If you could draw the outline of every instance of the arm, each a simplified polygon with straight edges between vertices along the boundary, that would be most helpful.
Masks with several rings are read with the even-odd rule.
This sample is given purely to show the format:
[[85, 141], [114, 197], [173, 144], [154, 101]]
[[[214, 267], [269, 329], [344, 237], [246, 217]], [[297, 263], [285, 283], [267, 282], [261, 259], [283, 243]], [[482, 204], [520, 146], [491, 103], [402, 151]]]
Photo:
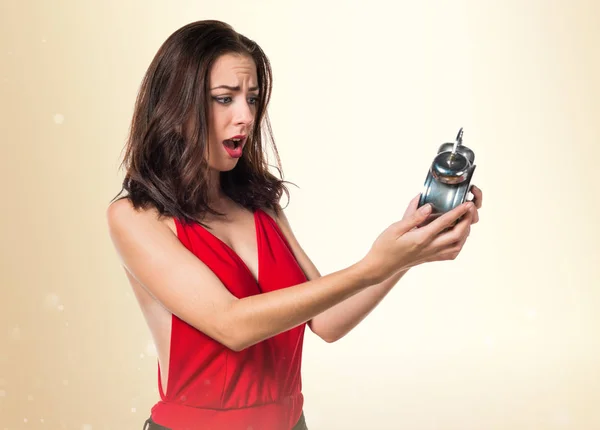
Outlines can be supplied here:
[[335, 342], [343, 337], [364, 320], [392, 289], [404, 275], [409, 270], [402, 270], [393, 275], [389, 278], [347, 299], [313, 318], [309, 323], [309, 326], [313, 332], [327, 342]]
[[232, 350], [241, 350], [307, 321], [374, 283], [368, 265], [361, 262], [327, 276], [321, 277], [289, 288], [239, 299], [230, 293], [211, 270], [183, 246], [170, 228], [158, 219], [155, 211], [135, 211], [128, 200], [124, 199], [111, 204], [107, 212], [110, 235], [123, 264], [129, 275], [135, 279], [159, 302], [172, 313]]
[[[327, 342], [333, 342], [343, 337], [361, 322], [383, 299], [407, 272], [408, 268], [397, 272], [388, 278], [362, 291], [327, 310], [311, 319], [308, 324], [312, 331]], [[315, 266], [299, 244], [283, 211], [279, 209], [279, 217], [272, 213], [271, 214], [278, 223], [289, 243], [298, 262], [309, 280], [318, 279], [321, 275]], [[473, 204], [461, 227], [456, 228], [454, 233], [449, 233], [456, 238], [449, 241], [453, 245], [457, 244], [447, 256], [440, 246], [440, 255], [444, 255], [443, 259], [453, 259], [462, 248], [468, 235], [467, 225], [474, 224], [479, 221], [478, 209], [482, 207], [482, 190], [473, 185], [471, 189], [474, 196]], [[404, 214], [404, 219], [409, 219], [417, 212], [420, 193], [413, 198]], [[435, 261], [439, 260], [439, 255], [434, 258], [421, 260], [425, 261]], [[444, 238], [439, 236], [438, 243], [446, 241], [448, 236]], [[450, 218], [450, 214], [446, 214], [442, 218]], [[457, 208], [454, 212], [461, 209]]]
[[[335, 342], [344, 336], [360, 323], [384, 298], [404, 275], [409, 270], [401, 270], [382, 282], [375, 284], [315, 316], [308, 323], [310, 330], [327, 342]], [[278, 217], [272, 211], [268, 212], [277, 222], [285, 236], [299, 264], [309, 280], [321, 279], [321, 275], [313, 263], [299, 244], [292, 230], [289, 222], [284, 212], [280, 208]]]

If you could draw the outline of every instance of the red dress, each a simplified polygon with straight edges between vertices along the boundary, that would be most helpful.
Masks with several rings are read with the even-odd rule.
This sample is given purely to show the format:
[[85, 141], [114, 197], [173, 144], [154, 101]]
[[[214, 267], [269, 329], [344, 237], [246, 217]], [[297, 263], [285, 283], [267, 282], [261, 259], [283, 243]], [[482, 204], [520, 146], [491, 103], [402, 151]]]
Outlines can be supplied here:
[[[158, 378], [160, 401], [152, 407], [152, 420], [173, 430], [290, 430], [301, 416], [304, 399], [301, 390], [301, 361], [305, 324], [299, 326], [238, 352], [229, 349], [173, 315], [172, 320], [169, 370], [166, 393], [161, 383], [160, 368]], [[304, 283], [307, 279], [276, 222], [265, 211], [257, 210], [254, 214], [258, 251], [259, 281], [257, 282], [246, 265], [231, 248], [203, 227], [195, 224], [185, 224], [176, 220], [177, 234], [181, 243], [211, 269], [234, 296], [241, 298]]]

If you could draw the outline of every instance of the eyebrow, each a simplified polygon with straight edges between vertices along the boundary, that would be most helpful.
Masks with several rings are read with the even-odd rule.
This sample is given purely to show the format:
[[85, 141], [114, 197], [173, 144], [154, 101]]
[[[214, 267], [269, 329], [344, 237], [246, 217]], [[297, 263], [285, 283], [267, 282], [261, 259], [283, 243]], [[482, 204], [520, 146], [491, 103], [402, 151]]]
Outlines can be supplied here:
[[[209, 90], [223, 89], [227, 89], [231, 91], [239, 91], [241, 90], [240, 86], [236, 86], [220, 85], [219, 86], [212, 88]], [[257, 91], [259, 88], [256, 86], [249, 88], [249, 91]]]

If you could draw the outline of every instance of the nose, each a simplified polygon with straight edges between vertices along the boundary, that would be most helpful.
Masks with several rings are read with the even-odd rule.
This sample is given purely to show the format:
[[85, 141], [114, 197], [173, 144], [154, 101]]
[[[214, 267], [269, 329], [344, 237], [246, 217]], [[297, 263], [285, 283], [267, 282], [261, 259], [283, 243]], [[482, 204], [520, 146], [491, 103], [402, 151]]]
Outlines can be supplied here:
[[250, 104], [246, 101], [239, 103], [235, 112], [235, 116], [234, 121], [236, 125], [250, 126], [254, 120], [254, 110]]

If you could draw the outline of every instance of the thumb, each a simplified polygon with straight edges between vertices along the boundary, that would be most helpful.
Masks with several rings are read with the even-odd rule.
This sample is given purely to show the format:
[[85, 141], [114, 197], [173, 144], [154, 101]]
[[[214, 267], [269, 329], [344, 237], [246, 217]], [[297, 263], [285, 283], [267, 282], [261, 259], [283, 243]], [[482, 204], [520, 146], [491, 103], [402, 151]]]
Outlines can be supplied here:
[[397, 224], [401, 235], [409, 231], [418, 226], [427, 219], [427, 217], [431, 214], [432, 210], [431, 204], [427, 203], [409, 215]]

